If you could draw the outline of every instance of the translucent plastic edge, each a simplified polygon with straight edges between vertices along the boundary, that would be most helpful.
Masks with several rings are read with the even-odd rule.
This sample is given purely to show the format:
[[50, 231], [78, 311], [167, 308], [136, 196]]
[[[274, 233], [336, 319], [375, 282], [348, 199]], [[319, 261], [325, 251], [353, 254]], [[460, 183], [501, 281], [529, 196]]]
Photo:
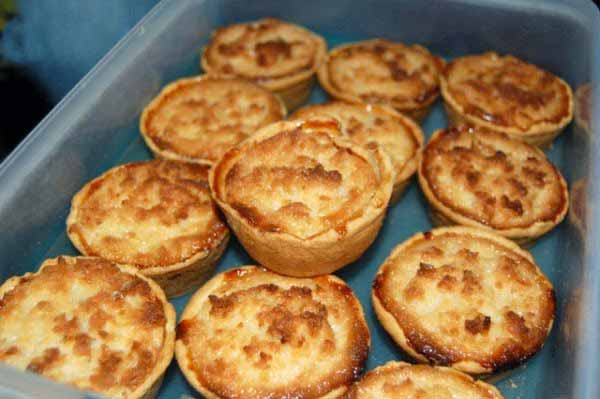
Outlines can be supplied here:
[[[78, 114], [78, 110], [85, 108], [90, 99], [102, 95], [97, 91], [93, 97], [89, 97], [84, 89], [87, 86], [102, 80], [107, 80], [116, 73], [110, 70], [113, 63], [121, 57], [125, 56], [131, 48], [148, 40], [141, 35], [152, 33], [144, 27], [162, 21], [166, 17], [180, 14], [192, 4], [202, 3], [206, 0], [193, 1], [183, 0], [175, 2], [168, 0], [163, 0], [156, 5], [119, 41], [99, 61], [67, 94], [53, 109], [0, 164], [0, 181], [18, 181], [29, 173], [34, 166], [34, 163], [12, 167], [28, 153], [33, 152], [28, 155], [45, 155], [36, 145], [43, 142], [45, 146], [51, 148], [52, 144], [64, 137], [64, 134], [53, 137], [50, 133], [63, 130], [60, 125], [66, 123], [71, 115]], [[2, 209], [10, 196], [0, 196], [0, 209]], [[171, 5], [176, 2], [176, 6]]]
[[589, 50], [593, 52], [592, 61], [592, 124], [590, 158], [590, 169], [587, 179], [588, 184], [587, 203], [587, 209], [591, 210], [588, 215], [588, 233], [585, 240], [584, 266], [582, 280], [582, 300], [579, 311], [581, 320], [577, 337], [578, 347], [576, 351], [575, 376], [573, 398], [596, 399], [600, 397], [600, 332], [600, 208], [594, 205], [600, 204], [600, 132], [598, 128], [600, 124], [600, 12], [596, 6], [590, 2], [590, 17], [593, 21], [592, 30], [592, 43]]
[[26, 372], [4, 365], [0, 362], [0, 374], [2, 377], [2, 383], [0, 386], [0, 398], [21, 399], [34, 399], [38, 398], [51, 399], [103, 399], [101, 396], [81, 391], [47, 379], [31, 372]]

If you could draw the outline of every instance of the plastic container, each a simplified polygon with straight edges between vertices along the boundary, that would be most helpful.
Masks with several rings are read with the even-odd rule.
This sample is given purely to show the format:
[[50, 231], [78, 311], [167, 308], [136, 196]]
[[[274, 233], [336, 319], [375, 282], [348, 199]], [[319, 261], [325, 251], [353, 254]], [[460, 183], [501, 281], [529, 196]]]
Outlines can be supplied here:
[[[445, 58], [490, 50], [512, 54], [539, 65], [563, 77], [575, 88], [585, 83], [598, 81], [600, 70], [600, 13], [590, 1], [459, 0], [445, 1], [331, 1], [305, 0], [301, 2], [281, 1], [165, 0], [155, 7], [69, 94], [0, 166], [0, 220], [2, 225], [0, 244], [0, 280], [34, 270], [47, 257], [76, 253], [65, 235], [65, 222], [72, 195], [86, 182], [116, 164], [152, 157], [140, 137], [137, 125], [140, 112], [161, 87], [176, 78], [199, 73], [199, 54], [213, 29], [224, 24], [273, 16], [299, 23], [325, 36], [330, 47], [352, 40], [381, 37], [421, 44]], [[590, 135], [577, 135], [572, 124], [547, 153], [571, 183], [582, 178], [588, 181], [587, 234], [566, 222], [538, 242], [531, 250], [538, 263], [555, 285], [558, 303], [555, 325], [545, 346], [536, 357], [496, 383], [506, 398], [567, 398], [596, 399], [600, 397], [600, 254], [598, 247], [600, 212], [594, 205], [599, 200], [600, 143]], [[416, 232], [432, 228], [417, 183], [413, 182], [400, 202], [391, 208], [378, 239], [358, 261], [337, 273], [352, 286], [366, 310], [373, 343], [368, 362], [369, 369], [392, 359], [404, 358], [376, 320], [369, 299], [371, 283], [377, 269], [393, 247]], [[0, 368], [0, 398], [20, 389], [36, 398], [37, 379]], [[183, 378], [174, 360], [167, 373], [159, 398], [179, 398], [185, 394], [198, 396]], [[219, 265], [219, 271], [253, 262], [234, 238]], [[428, 137], [434, 129], [445, 125], [445, 116], [439, 101], [423, 126]], [[318, 87], [311, 95], [310, 102], [325, 101], [325, 94]], [[178, 311], [182, 310], [189, 296], [172, 300]], [[598, 127], [600, 112], [597, 106], [592, 114]], [[594, 104], [600, 104], [596, 90]]]

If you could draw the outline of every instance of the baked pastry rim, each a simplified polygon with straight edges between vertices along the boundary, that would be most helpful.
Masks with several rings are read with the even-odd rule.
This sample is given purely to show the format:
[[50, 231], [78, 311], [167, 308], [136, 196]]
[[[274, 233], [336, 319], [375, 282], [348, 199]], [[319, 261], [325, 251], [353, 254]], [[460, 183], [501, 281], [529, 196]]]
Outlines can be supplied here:
[[[415, 242], [426, 238], [428, 232], [418, 232], [395, 247], [379, 268], [374, 278], [371, 293], [371, 298], [375, 314], [385, 330], [402, 349], [412, 357], [422, 363], [431, 363], [428, 358], [415, 350], [412, 346], [394, 315], [385, 307], [380, 298], [376, 283], [390, 259], [396, 258], [398, 254]], [[512, 251], [523, 257], [534, 265], [542, 276], [547, 280], [553, 291], [555, 287], [539, 267], [531, 254], [512, 241], [487, 230], [462, 226], [453, 226], [449, 227], [438, 227], [430, 231], [437, 235], [449, 233], [455, 233], [481, 237], [491, 241]], [[528, 360], [541, 350], [551, 332], [556, 315], [556, 302], [554, 298], [554, 312], [547, 327], [544, 340], [524, 358], [507, 363], [502, 364], [497, 368], [488, 368], [473, 360], [463, 360], [449, 364], [444, 367], [452, 367], [462, 372], [474, 375], [485, 375], [499, 371], [512, 368]]]
[[[205, 284], [196, 291], [189, 300], [180, 316], [179, 322], [196, 317], [197, 309], [203, 304], [203, 301], [214, 288], [220, 285], [225, 274], [232, 271], [239, 272], [252, 271], [257, 269], [276, 274], [260, 265], [246, 265], [238, 266], [214, 276]], [[187, 346], [182, 339], [178, 338], [175, 341], [175, 356], [180, 370], [184, 375], [187, 381], [199, 392], [208, 399], [219, 399], [221, 398], [201, 384], [190, 365]], [[316, 399], [335, 399], [340, 397], [353, 384], [352, 383], [341, 386]], [[354, 298], [359, 307], [358, 308], [365, 330], [368, 336], [367, 351], [367, 356], [371, 346], [371, 337], [361, 304], [356, 295]], [[343, 280], [334, 275], [319, 276], [326, 277], [334, 282], [348, 286]], [[294, 278], [287, 276], [282, 276], [286, 278]], [[363, 362], [366, 363], [366, 356]]]
[[[155, 365], [146, 380], [126, 397], [126, 399], [148, 399], [152, 398], [160, 386], [163, 377], [174, 356], [175, 342], [176, 313], [173, 306], [168, 301], [163, 291], [158, 284], [150, 278], [143, 275], [133, 266], [106, 261], [117, 267], [122, 272], [133, 275], [141, 279], [147, 283], [156, 297], [160, 300], [164, 311], [165, 319], [163, 345], [157, 358]], [[92, 260], [97, 259], [106, 260], [98, 257], [82, 256], [73, 256], [64, 255], [44, 260], [39, 269], [35, 272], [28, 272], [21, 276], [13, 276], [0, 285], [0, 298], [13, 289], [18, 286], [22, 279], [28, 279], [33, 278], [38, 275], [47, 267], [55, 264], [59, 258]]]
[[410, 368], [416, 366], [426, 366], [438, 371], [451, 374], [465, 380], [470, 382], [476, 386], [487, 390], [491, 390], [497, 399], [503, 399], [502, 395], [497, 388], [493, 385], [484, 381], [477, 379], [466, 373], [462, 372], [455, 368], [442, 366], [418, 364], [413, 364], [403, 361], [391, 360], [370, 370], [358, 381], [354, 384], [359, 385], [363, 378], [367, 377], [370, 373], [375, 373], [391, 371], [406, 368]]
[[[566, 88], [568, 103], [568, 108], [567, 115], [562, 118], [559, 123], [551, 123], [546, 121], [540, 122], [535, 124], [525, 131], [513, 126], [500, 126], [476, 117], [464, 111], [464, 107], [454, 99], [449, 89], [447, 75], [454, 61], [449, 62], [440, 75], [440, 92], [446, 105], [454, 112], [456, 113], [468, 123], [486, 128], [495, 131], [505, 133], [514, 137], [522, 137], [523, 139], [534, 138], [537, 136], [544, 136], [555, 131], [560, 131], [568, 125], [573, 118], [574, 106], [573, 93], [571, 87], [561, 78], [553, 74], [552, 75], [561, 85]], [[480, 54], [468, 55], [470, 57], [487, 54], [494, 54], [498, 57], [503, 57], [493, 51]], [[538, 69], [544, 70], [536, 65]]]
[[[327, 93], [338, 100], [342, 100], [347, 102], [365, 104], [363, 100], [349, 93], [337, 89], [331, 84], [328, 67], [330, 58], [340, 52], [350, 47], [382, 41], [393, 45], [398, 43], [379, 38], [371, 39], [342, 44], [330, 50], [317, 72], [318, 79], [320, 84]], [[438, 79], [437, 90], [432, 91], [424, 101], [420, 102], [412, 101], [413, 104], [407, 105], [396, 105], [392, 103], [378, 104], [389, 106], [400, 112], [414, 112], [428, 109], [437, 99], [440, 95], [440, 84], [439, 80], [445, 61], [441, 58], [433, 54], [426, 48], [418, 44], [408, 45], [400, 43], [409, 48], [417, 48], [426, 52], [434, 61], [442, 66], [438, 71]]]
[[[278, 22], [299, 28], [305, 33], [314, 39], [317, 44], [312, 67], [310, 68], [282, 78], [270, 78], [254, 83], [263, 87], [271, 91], [280, 91], [284, 90], [311, 79], [317, 71], [320, 66], [324, 61], [327, 54], [327, 44], [324, 38], [318, 34], [300, 25], [287, 21], [276, 19]], [[207, 74], [212, 75], [218, 75], [232, 77], [238, 77], [252, 81], [252, 79], [247, 78], [234, 72], [230, 74], [225, 74], [221, 71], [215, 71], [213, 67], [209, 62], [207, 58], [207, 49], [213, 44], [218, 31], [212, 31], [209, 43], [202, 49], [201, 62], [200, 62], [202, 70]], [[246, 25], [259, 22], [266, 18], [246, 22], [231, 24], [225, 27], [236, 25]]]
[[189, 77], [181, 78], [171, 82], [164, 86], [160, 90], [144, 108], [139, 119], [139, 130], [144, 141], [153, 154], [159, 157], [166, 159], [208, 165], [216, 163], [208, 159], [192, 157], [178, 153], [170, 149], [164, 149], [159, 147], [150, 133], [149, 124], [148, 119], [151, 113], [160, 108], [162, 102], [165, 97], [172, 93], [177, 92], [180, 88], [207, 80], [228, 80], [247, 83], [255, 86], [266, 95], [271, 97], [279, 104], [281, 119], [284, 119], [287, 115], [287, 109], [281, 98], [260, 85], [254, 83], [232, 75], [227, 75], [212, 73]]
[[[440, 135], [444, 133], [448, 129], [437, 129], [432, 135], [429, 141], [423, 149], [421, 159], [417, 171], [419, 185], [432, 211], [438, 212], [451, 221], [459, 225], [474, 227], [489, 230], [508, 238], [517, 240], [524, 239], [534, 239], [548, 232], [558, 225], [565, 217], [569, 208], [569, 196], [567, 183], [558, 169], [546, 157], [542, 150], [530, 144], [531, 148], [543, 157], [555, 170], [562, 188], [561, 193], [564, 197], [563, 207], [559, 213], [557, 213], [552, 221], [537, 221], [531, 224], [527, 227], [515, 227], [504, 229], [495, 228], [479, 222], [460, 213], [451, 209], [437, 198], [432, 189], [428, 180], [423, 173], [423, 168], [425, 160], [425, 152], [428, 146]], [[512, 138], [505, 133], [493, 132], [497, 134], [502, 134], [508, 139]]]
[[[141, 164], [154, 162], [154, 160], [127, 163], [115, 166], [107, 170], [102, 174], [87, 182], [73, 197], [71, 201], [71, 208], [66, 221], [66, 233], [71, 242], [78, 251], [85, 256], [104, 258], [100, 255], [90, 255], [81, 240], [79, 235], [70, 231], [70, 227], [78, 222], [79, 208], [84, 201], [90, 188], [94, 182], [102, 180], [108, 175], [118, 170], [133, 164]], [[212, 242], [210, 248], [201, 250], [184, 260], [179, 262], [164, 266], [154, 266], [139, 268], [135, 267], [140, 273], [151, 278], [178, 271], [184, 271], [187, 267], [192, 266], [206, 258], [215, 250], [225, 243], [226, 246], [229, 236], [229, 229], [223, 221], [225, 227], [221, 238]], [[120, 265], [125, 264], [111, 259], [105, 259], [112, 263]]]
[[[215, 200], [228, 216], [233, 217], [236, 221], [240, 221], [258, 235], [276, 238], [280, 240], [299, 243], [329, 243], [333, 241], [338, 241], [338, 235], [333, 227], [306, 238], [301, 238], [289, 233], [266, 231], [251, 225], [246, 218], [242, 217], [227, 201], [222, 198], [224, 188], [216, 182], [219, 176], [227, 173], [233, 165], [232, 159], [237, 159], [233, 152], [241, 153], [245, 147], [261, 141], [286, 131], [287, 126], [300, 127], [309, 120], [276, 122], [261, 129], [252, 136], [245, 140], [237, 147], [227, 152], [211, 169], [209, 175], [209, 184]], [[351, 237], [353, 233], [365, 229], [383, 213], [385, 213], [386, 206], [379, 207], [374, 203], [381, 197], [388, 200], [391, 194], [392, 184], [394, 177], [389, 157], [378, 145], [377, 153], [380, 181], [378, 189], [374, 194], [371, 199], [369, 208], [358, 218], [353, 219], [346, 223], [347, 231], [344, 237]], [[350, 149], [364, 159], [369, 159], [368, 150], [345, 138], [332, 136], [334, 143]], [[222, 166], [224, 162], [228, 163], [227, 167]]]

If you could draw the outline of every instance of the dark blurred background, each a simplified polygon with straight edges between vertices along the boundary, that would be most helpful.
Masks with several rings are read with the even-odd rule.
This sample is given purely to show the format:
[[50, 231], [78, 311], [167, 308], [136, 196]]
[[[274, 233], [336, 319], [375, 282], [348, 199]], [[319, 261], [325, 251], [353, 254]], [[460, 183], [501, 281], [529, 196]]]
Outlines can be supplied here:
[[[0, 0], [0, 161], [7, 155], [97, 62], [125, 34], [159, 1], [157, 0]], [[597, 6], [600, 0], [594, 0]]]
[[0, 161], [7, 155], [98, 61], [156, 4], [158, 0], [60, 0], [55, 1], [35, 0], [0, 0]]

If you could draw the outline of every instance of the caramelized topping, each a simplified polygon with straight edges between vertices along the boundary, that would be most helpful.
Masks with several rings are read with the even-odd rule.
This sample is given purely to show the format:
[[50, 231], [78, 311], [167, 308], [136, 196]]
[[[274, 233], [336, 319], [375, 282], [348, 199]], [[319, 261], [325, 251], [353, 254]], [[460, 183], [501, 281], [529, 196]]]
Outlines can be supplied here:
[[199, 78], [179, 80], [166, 87], [144, 112], [141, 122], [141, 129], [147, 137], [158, 149], [173, 158], [181, 157], [209, 162], [216, 162], [224, 152], [246, 138], [259, 128], [283, 118], [285, 113], [280, 101], [268, 91], [245, 80], [210, 77], [203, 76]]
[[312, 73], [318, 66], [325, 51], [325, 43], [320, 37], [301, 27], [272, 18], [267, 18], [255, 22], [232, 25], [217, 30], [203, 55], [203, 66], [207, 72], [215, 72], [238, 76], [264, 84], [306, 73]]
[[225, 186], [221, 197], [252, 225], [268, 232], [283, 232], [303, 238], [309, 238], [332, 229], [343, 235], [347, 223], [362, 216], [365, 208], [370, 205], [381, 184], [378, 165], [371, 159], [354, 152], [346, 142], [340, 144], [321, 127], [309, 125], [305, 123], [292, 130], [286, 130], [255, 142], [249, 143], [234, 154], [235, 162], [227, 160], [222, 161], [231, 165], [227, 172], [217, 170], [214, 174], [225, 173]]
[[227, 233], [227, 228], [217, 215], [206, 181], [208, 170], [207, 166], [155, 160], [147, 162], [134, 163], [112, 169], [82, 189], [76, 198], [69, 220], [68, 233], [80, 241], [86, 254], [98, 256], [123, 264], [132, 264], [142, 268], [173, 265], [218, 245]]
[[376, 39], [343, 46], [331, 52], [327, 65], [328, 82], [335, 90], [369, 103], [382, 103], [391, 105], [398, 109], [413, 109], [430, 103], [438, 94], [438, 77], [442, 67], [442, 61], [432, 55], [424, 48], [416, 45], [410, 46], [381, 39]]
[[441, 131], [435, 135], [426, 147], [423, 154], [420, 183], [430, 189], [435, 199], [453, 211], [474, 221], [499, 230], [505, 230], [518, 227], [525, 228], [539, 222], [554, 221], [563, 217], [568, 203], [564, 180], [556, 168], [548, 162], [542, 153], [531, 146], [498, 133], [485, 132], [462, 127]]
[[501, 57], [494, 53], [486, 53], [481, 55], [464, 57], [455, 60], [448, 65], [444, 74], [448, 86], [448, 94], [461, 107], [462, 111], [486, 122], [505, 127], [515, 128], [525, 132], [543, 123], [563, 123], [571, 118], [571, 90], [567, 85], [555, 76], [531, 64], [526, 63], [512, 56]]
[[165, 343], [165, 331], [166, 317], [162, 303], [147, 282], [134, 275], [124, 272], [109, 262], [98, 258], [73, 258], [61, 257], [45, 262], [40, 273], [29, 279], [20, 279], [16, 286], [3, 295], [4, 305], [0, 310], [0, 360], [16, 367], [32, 371], [58, 381], [101, 393], [111, 397], [126, 397], [145, 382], [154, 368]]
[[492, 386], [480, 381], [475, 381], [466, 375], [453, 370], [422, 365], [410, 365], [406, 363], [390, 362], [369, 372], [344, 395], [343, 399], [383, 399], [402, 398], [425, 399], [458, 398], [485, 399], [502, 399], [502, 395]]
[[263, 398], [268, 397], [320, 397], [353, 381], [364, 365], [368, 348], [368, 332], [358, 302], [347, 286], [329, 277], [310, 279], [296, 279], [280, 276], [258, 268], [245, 268], [243, 273], [233, 275], [231, 271], [223, 279], [221, 284], [206, 292], [192, 314], [186, 309], [178, 334], [186, 346], [189, 365], [201, 385], [219, 397]]
[[416, 159], [420, 148], [423, 142], [423, 135], [419, 127], [407, 118], [401, 115], [378, 106], [352, 104], [341, 102], [334, 102], [325, 104], [313, 105], [304, 107], [293, 114], [291, 119], [302, 119], [320, 116], [334, 118], [340, 122], [342, 132], [357, 143], [364, 146], [380, 144], [392, 160], [397, 182], [403, 180], [410, 176], [416, 170], [417, 164]]
[[[554, 317], [555, 305], [552, 286], [530, 258], [525, 257], [515, 245], [507, 241], [509, 247], [487, 237], [478, 234], [478, 230], [462, 228], [448, 228], [433, 232], [429, 240], [419, 234], [407, 242], [388, 259], [378, 273], [373, 294], [396, 321], [406, 337], [406, 345], [435, 364], [450, 365], [467, 361], [477, 363], [490, 372], [513, 366], [536, 353], [545, 340]], [[429, 255], [432, 244], [443, 250], [442, 254], [434, 258]]]

